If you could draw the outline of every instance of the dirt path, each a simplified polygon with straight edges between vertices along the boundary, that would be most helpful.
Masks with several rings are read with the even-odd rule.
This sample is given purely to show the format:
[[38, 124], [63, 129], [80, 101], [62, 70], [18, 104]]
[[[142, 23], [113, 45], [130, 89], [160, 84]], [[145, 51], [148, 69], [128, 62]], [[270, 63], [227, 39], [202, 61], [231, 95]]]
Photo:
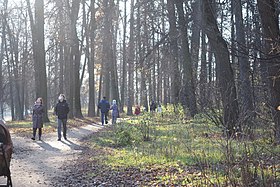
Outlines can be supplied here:
[[[78, 128], [68, 129], [68, 140], [57, 141], [57, 133], [43, 134], [42, 141], [35, 140], [35, 142], [29, 138], [20, 137], [15, 134], [11, 133], [12, 139], [14, 146], [14, 152], [12, 156], [11, 166], [10, 166], [13, 185], [15, 187], [48, 187], [52, 186], [52, 178], [58, 175], [66, 174], [64, 173], [68, 171], [61, 170], [60, 167], [72, 161], [74, 161], [82, 150], [81, 144], [80, 140], [84, 137], [98, 130], [102, 126], [98, 125], [92, 124]], [[2, 176], [0, 182], [2, 184], [6, 181]]]

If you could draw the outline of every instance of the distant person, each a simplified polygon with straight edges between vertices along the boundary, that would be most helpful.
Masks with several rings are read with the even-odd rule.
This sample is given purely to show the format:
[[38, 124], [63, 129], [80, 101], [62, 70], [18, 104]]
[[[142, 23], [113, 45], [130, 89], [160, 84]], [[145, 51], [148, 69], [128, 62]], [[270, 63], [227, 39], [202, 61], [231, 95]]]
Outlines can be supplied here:
[[117, 119], [119, 116], [119, 112], [116, 100], [114, 100], [112, 101], [112, 105], [110, 109], [111, 111], [112, 109], [112, 124], [116, 124]]
[[67, 139], [67, 116], [70, 110], [64, 94], [60, 94], [58, 98], [58, 103], [56, 105], [54, 109], [54, 113], [57, 117], [57, 125], [58, 141], [61, 141], [61, 129], [63, 126], [63, 136], [66, 141]]
[[155, 111], [157, 107], [157, 106], [154, 100], [152, 100], [152, 102], [150, 106], [150, 110], [151, 112], [155, 112]]
[[163, 117], [162, 108], [160, 103], [159, 103], [157, 108], [157, 112], [161, 114], [162, 118]]
[[45, 111], [43, 105], [43, 100], [40, 96], [35, 102], [35, 103], [32, 110], [32, 114], [33, 130], [33, 137], [30, 139], [35, 140], [36, 136], [36, 132], [38, 128], [38, 132], [39, 140], [41, 140], [42, 133], [43, 121], [43, 115]]
[[103, 127], [105, 121], [106, 125], [108, 123], [108, 119], [107, 118], [108, 112], [110, 109], [110, 105], [108, 101], [107, 102], [105, 95], [101, 101], [100, 101], [98, 105], [98, 109], [100, 109], [101, 113], [101, 122]]
[[136, 105], [134, 113], [136, 115], [140, 115], [141, 112], [140, 107], [139, 105]]

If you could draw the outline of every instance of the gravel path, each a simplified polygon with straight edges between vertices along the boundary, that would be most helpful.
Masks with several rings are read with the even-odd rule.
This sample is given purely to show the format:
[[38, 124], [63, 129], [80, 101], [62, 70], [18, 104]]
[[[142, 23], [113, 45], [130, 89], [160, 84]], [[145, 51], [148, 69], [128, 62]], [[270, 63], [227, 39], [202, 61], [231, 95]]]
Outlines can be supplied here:
[[[101, 125], [92, 124], [77, 128], [73, 128], [68, 130], [68, 140], [57, 141], [57, 133], [43, 134], [42, 141], [36, 140], [34, 141], [29, 138], [24, 137], [20, 137], [15, 134], [11, 133], [12, 139], [14, 146], [10, 169], [11, 171], [12, 182], [14, 187], [48, 187], [52, 186], [52, 180], [55, 176], [67, 174], [65, 170], [59, 169], [63, 167], [62, 166], [75, 160], [83, 150], [80, 140], [85, 137], [91, 134], [101, 128]], [[6, 180], [4, 177], [0, 177], [0, 183], [2, 184], [6, 182]]]

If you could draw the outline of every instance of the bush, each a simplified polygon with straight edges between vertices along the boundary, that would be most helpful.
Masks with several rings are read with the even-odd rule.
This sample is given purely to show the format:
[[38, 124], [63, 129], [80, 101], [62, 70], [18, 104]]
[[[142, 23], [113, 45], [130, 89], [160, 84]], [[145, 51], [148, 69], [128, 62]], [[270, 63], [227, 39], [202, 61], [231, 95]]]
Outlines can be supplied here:
[[115, 132], [114, 134], [115, 138], [115, 142], [114, 140], [116, 146], [121, 147], [130, 146], [134, 143], [138, 143], [139, 142], [141, 138], [140, 134], [141, 134], [140, 132], [135, 126], [127, 124], [118, 124], [115, 128]]

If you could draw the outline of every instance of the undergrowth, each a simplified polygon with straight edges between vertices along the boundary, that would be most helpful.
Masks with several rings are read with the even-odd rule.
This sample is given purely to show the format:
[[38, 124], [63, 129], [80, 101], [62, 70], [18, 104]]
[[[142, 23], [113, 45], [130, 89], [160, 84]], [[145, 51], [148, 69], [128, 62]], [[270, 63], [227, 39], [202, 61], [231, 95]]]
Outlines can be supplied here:
[[254, 140], [242, 139], [228, 139], [223, 136], [222, 130], [202, 115], [197, 115], [193, 120], [187, 120], [181, 106], [168, 106], [163, 109], [163, 113], [144, 113], [140, 116], [133, 116], [128, 120], [124, 120], [112, 127], [108, 128], [97, 136], [93, 136], [91, 142], [96, 145], [113, 149], [114, 154], [108, 156], [106, 160], [107, 165], [113, 167], [136, 167], [144, 170], [148, 167], [158, 167], [165, 168], [166, 165], [175, 167], [179, 171], [170, 175], [159, 173], [156, 178], [156, 182], [164, 184], [168, 180], [170, 185], [207, 186], [276, 186], [280, 185], [280, 166], [279, 159], [280, 147], [270, 144], [266, 140], [265, 133]]

